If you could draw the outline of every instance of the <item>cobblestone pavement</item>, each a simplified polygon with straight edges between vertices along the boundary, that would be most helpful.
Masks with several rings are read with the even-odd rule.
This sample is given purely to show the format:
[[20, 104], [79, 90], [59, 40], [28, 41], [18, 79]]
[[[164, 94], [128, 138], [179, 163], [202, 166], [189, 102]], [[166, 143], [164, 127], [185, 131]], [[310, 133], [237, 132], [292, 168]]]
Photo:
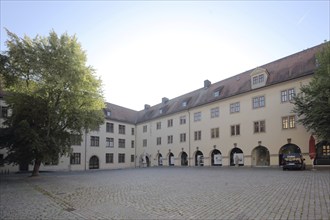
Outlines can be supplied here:
[[300, 171], [283, 171], [277, 168], [217, 167], [184, 168], [180, 167], [165, 167], [161, 168], [148, 168], [117, 170], [78, 172], [61, 172], [41, 173], [41, 176], [32, 178], [25, 174], [13, 174], [0, 177], [0, 219], [325, 219], [330, 220], [330, 169], [323, 169]]

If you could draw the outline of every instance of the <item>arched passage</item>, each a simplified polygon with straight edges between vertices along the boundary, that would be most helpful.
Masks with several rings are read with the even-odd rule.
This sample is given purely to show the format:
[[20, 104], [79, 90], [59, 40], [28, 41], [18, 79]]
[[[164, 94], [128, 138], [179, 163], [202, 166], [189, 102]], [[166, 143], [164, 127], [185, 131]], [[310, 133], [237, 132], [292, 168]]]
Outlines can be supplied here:
[[145, 159], [146, 159], [146, 163], [147, 167], [150, 167], [150, 161], [149, 156], [146, 156]]
[[181, 155], [181, 166], [188, 166], [188, 156], [186, 152], [182, 152]]
[[159, 152], [157, 157], [158, 161], [158, 166], [162, 166], [163, 164], [163, 160], [161, 152], [160, 154]]
[[239, 160], [238, 162], [239, 166], [244, 166], [243, 152], [240, 148], [236, 147], [232, 149], [230, 153], [230, 166], [235, 166], [235, 156], [237, 156]]
[[222, 166], [222, 159], [221, 152], [219, 150], [215, 149], [211, 152], [211, 166]]
[[285, 155], [295, 153], [299, 153], [299, 154], [301, 153], [301, 149], [296, 145], [291, 143], [289, 143], [284, 145], [280, 148], [279, 153], [279, 166], [283, 165], [283, 155]]
[[197, 150], [195, 154], [195, 166], [204, 166], [204, 162], [203, 153], [201, 151]]
[[89, 161], [89, 169], [99, 169], [99, 161], [98, 157], [94, 155], [94, 156], [91, 157]]
[[174, 156], [172, 152], [171, 151], [168, 155], [168, 162], [169, 166], [174, 166], [174, 162], [175, 164], [174, 160]]
[[264, 146], [256, 146], [252, 151], [252, 166], [269, 166], [270, 164], [270, 154], [268, 149]]

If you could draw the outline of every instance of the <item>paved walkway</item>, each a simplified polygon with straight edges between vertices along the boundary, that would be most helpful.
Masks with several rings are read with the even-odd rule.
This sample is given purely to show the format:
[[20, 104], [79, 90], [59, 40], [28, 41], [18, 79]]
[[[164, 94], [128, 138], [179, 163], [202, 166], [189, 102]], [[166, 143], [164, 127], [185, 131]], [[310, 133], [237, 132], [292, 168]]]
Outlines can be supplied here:
[[64, 172], [42, 173], [40, 177], [33, 178], [27, 177], [27, 174], [14, 174], [0, 177], [0, 219], [321, 219], [330, 220], [330, 169], [298, 171], [285, 171], [273, 168], [219, 167], [184, 168], [174, 167], [164, 167], [162, 168], [149, 168], [118, 170], [79, 172]]

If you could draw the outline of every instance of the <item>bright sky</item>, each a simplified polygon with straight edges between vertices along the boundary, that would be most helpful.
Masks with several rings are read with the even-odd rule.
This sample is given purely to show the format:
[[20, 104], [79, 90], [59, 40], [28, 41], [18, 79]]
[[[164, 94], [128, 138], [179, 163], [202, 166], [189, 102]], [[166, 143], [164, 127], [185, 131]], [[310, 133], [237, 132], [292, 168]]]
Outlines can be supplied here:
[[30, 1], [1, 0], [1, 51], [6, 50], [4, 42], [8, 39], [4, 27], [22, 37], [26, 34], [33, 39], [37, 34], [47, 36], [52, 29], [59, 34], [66, 32], [70, 35], [76, 35], [88, 57], [88, 65], [95, 67], [97, 75], [101, 77], [104, 85], [103, 89], [106, 101], [135, 110], [142, 110], [145, 104], [154, 105], [160, 103], [162, 97], [174, 98], [202, 87], [204, 80], [208, 79], [213, 83], [322, 43], [329, 39], [330, 19], [330, 1], [186, 1]]

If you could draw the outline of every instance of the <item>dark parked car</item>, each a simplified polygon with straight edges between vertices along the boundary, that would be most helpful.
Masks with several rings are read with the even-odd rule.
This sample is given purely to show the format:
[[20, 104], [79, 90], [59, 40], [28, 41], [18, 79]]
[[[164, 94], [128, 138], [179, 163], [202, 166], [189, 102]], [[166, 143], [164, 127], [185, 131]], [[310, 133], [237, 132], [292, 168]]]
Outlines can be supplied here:
[[305, 170], [306, 166], [304, 161], [306, 161], [300, 153], [293, 153], [291, 154], [287, 154], [283, 155], [283, 170], [290, 169], [296, 169]]

